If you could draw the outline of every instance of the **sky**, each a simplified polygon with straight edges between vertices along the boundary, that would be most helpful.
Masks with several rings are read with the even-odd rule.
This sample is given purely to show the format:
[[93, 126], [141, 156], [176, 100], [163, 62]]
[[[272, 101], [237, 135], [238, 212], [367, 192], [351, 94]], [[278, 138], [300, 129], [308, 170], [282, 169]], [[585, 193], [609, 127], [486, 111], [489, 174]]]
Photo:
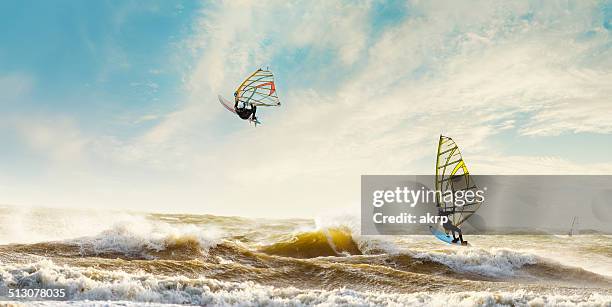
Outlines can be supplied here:
[[[472, 174], [612, 174], [612, 1], [315, 1], [6, 1], [0, 2], [0, 192], [0, 205], [64, 207], [275, 217], [315, 217], [334, 211], [351, 212], [359, 208], [361, 174], [433, 174], [438, 135], [448, 135], [458, 143]], [[241, 80], [261, 66], [273, 70], [282, 107], [257, 110], [263, 125], [254, 128], [220, 106], [217, 94], [230, 98]]]

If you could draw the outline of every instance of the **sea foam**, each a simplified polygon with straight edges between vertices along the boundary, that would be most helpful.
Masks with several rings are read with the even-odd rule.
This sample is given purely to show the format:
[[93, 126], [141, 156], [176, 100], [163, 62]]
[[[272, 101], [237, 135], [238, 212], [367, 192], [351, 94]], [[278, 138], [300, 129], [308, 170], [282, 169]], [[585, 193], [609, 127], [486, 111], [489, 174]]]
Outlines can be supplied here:
[[[358, 291], [343, 288], [331, 290], [308, 290], [291, 287], [276, 287], [260, 285], [252, 282], [225, 282], [202, 277], [196, 278], [161, 276], [144, 273], [129, 273], [118, 271], [107, 271], [94, 268], [75, 268], [58, 265], [47, 260], [25, 265], [0, 265], [0, 295], [7, 295], [7, 287], [36, 288], [61, 288], [66, 290], [68, 302], [62, 304], [74, 306], [89, 306], [95, 301], [113, 301], [135, 306], [145, 302], [152, 303], [171, 303], [176, 304], [250, 306], [261, 305], [287, 306], [338, 305], [358, 305], [369, 306], [392, 305], [431, 306], [571, 306], [577, 305], [590, 306], [609, 306], [612, 296], [594, 293], [589, 295], [568, 294], [564, 295], [542, 294], [524, 291], [509, 292], [487, 291], [476, 291], [449, 293], [438, 293], [422, 292], [405, 294]], [[56, 306], [58, 302], [28, 302], [29, 305]]]
[[412, 256], [419, 259], [426, 259], [443, 264], [458, 272], [476, 273], [484, 276], [499, 277], [507, 277], [515, 275], [519, 269], [526, 265], [530, 265], [538, 263], [539, 257], [530, 253], [519, 252], [503, 249], [495, 249], [487, 250], [476, 248], [459, 248], [443, 252], [435, 251], [417, 252]]
[[132, 220], [117, 223], [110, 228], [96, 235], [69, 240], [68, 242], [79, 245], [85, 250], [92, 250], [93, 254], [112, 253], [119, 253], [127, 255], [144, 255], [149, 252], [157, 252], [172, 248], [179, 248], [187, 244], [196, 245], [203, 253], [218, 243], [221, 236], [221, 232], [215, 228], [209, 227], [205, 229], [192, 224], [174, 225], [162, 222], [151, 221], [143, 219], [139, 221]]

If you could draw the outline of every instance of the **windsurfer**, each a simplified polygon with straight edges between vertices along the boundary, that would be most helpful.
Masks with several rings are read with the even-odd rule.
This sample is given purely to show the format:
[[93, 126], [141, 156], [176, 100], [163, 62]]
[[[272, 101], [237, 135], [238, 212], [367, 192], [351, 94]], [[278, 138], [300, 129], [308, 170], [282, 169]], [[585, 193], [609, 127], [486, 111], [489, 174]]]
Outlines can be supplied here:
[[240, 107], [240, 102], [236, 92], [234, 93], [235, 99], [235, 103], [234, 108], [238, 116], [242, 119], [247, 120], [251, 118], [252, 121], [256, 122], [257, 120], [256, 115], [255, 117], [256, 111], [256, 106], [252, 104], [248, 104], [248, 108], [246, 103], [242, 103]]
[[[448, 233], [448, 232], [452, 233], [453, 239], [453, 243], [461, 242], [461, 244], [465, 244], [467, 242], [463, 240], [462, 236], [462, 232], [460, 228], [454, 225], [450, 219], [450, 218], [442, 225], [446, 232]], [[440, 212], [439, 216], [448, 216], [453, 212]], [[456, 237], [456, 233], [458, 233], [459, 237], [459, 238]]]

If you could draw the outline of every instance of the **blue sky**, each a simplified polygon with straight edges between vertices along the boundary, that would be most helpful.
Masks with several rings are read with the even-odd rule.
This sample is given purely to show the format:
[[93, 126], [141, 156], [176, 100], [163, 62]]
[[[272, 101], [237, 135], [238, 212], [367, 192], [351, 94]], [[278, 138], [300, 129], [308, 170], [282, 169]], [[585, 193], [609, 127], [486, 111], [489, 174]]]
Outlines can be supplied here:
[[[2, 42], [0, 69], [6, 74], [24, 75], [33, 85], [25, 103], [20, 102], [20, 107], [27, 110], [42, 110], [46, 112], [68, 114], [90, 129], [109, 129], [108, 122], [121, 114], [128, 114], [153, 108], [167, 111], [177, 106], [159, 102], [163, 100], [176, 101], [184, 93], [180, 90], [183, 64], [181, 59], [189, 55], [180, 55], [176, 47], [191, 30], [191, 20], [197, 12], [196, 2], [176, 3], [161, 1], [154, 2], [112, 1], [89, 3], [74, 1], [61, 1], [52, 3], [5, 1], [0, 6], [3, 15], [0, 26], [11, 31], [2, 31], [1, 38]], [[124, 129], [117, 129], [113, 132], [119, 132]]]
[[[134, 210], [182, 211], [245, 215], [314, 216], [330, 208], [353, 208], [359, 203], [359, 175], [430, 173], [435, 145], [440, 132], [453, 137], [461, 147], [473, 173], [612, 173], [612, 77], [611, 2], [462, 2], [458, 3], [395, 1], [212, 2], [182, 1], [55, 1], [4, 1], [0, 3], [0, 28], [0, 51], [0, 141], [0, 203], [15, 205], [126, 208]], [[254, 129], [222, 109], [216, 100], [217, 93], [230, 97], [235, 87], [251, 70], [267, 65], [275, 72], [282, 108], [260, 110], [263, 125]]]

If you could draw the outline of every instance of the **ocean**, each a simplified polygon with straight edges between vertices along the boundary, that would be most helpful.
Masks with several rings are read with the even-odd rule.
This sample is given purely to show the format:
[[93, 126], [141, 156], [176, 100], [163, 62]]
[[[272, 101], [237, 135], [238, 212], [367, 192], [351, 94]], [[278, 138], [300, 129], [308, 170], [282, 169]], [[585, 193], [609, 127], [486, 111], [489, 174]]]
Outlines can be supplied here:
[[[264, 219], [184, 214], [162, 214], [64, 209], [0, 207], [0, 298], [5, 304], [45, 306], [67, 305], [72, 306], [108, 305], [137, 306], [148, 304], [267, 306], [321, 306], [340, 305], [375, 306], [612, 306], [612, 235], [545, 236], [511, 235], [485, 236], [466, 236], [472, 247], [449, 246], [431, 236], [360, 236], [358, 218], [350, 216], [328, 216], [315, 219]], [[62, 297], [43, 297], [25, 289], [42, 289], [41, 293], [61, 289]], [[15, 291], [22, 291], [23, 296], [15, 298]]]

